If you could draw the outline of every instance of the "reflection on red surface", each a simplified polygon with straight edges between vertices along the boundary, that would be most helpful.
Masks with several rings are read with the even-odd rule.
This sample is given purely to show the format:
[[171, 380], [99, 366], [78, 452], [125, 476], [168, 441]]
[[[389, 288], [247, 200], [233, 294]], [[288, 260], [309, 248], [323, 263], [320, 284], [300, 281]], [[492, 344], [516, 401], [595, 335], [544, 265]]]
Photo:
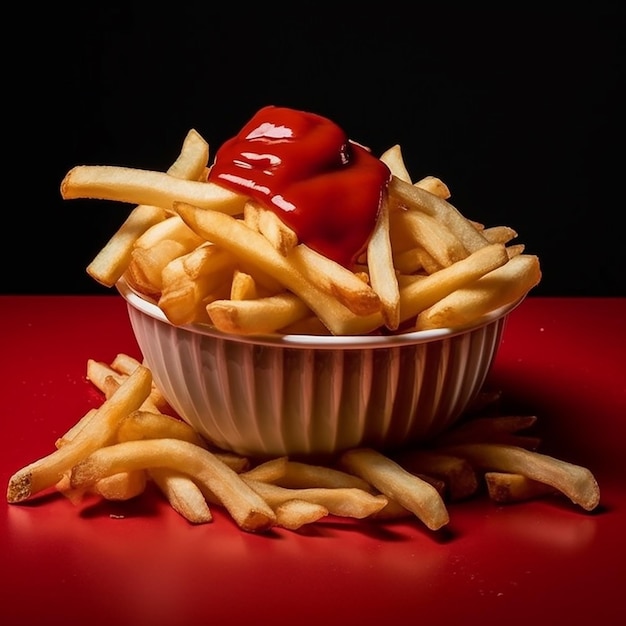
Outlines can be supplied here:
[[[626, 615], [622, 589], [626, 520], [626, 461], [622, 450], [626, 431], [626, 299], [528, 299], [511, 315], [489, 384], [504, 390], [507, 400], [536, 414], [544, 450], [592, 468], [603, 492], [600, 509], [587, 514], [561, 497], [499, 507], [481, 497], [450, 506], [450, 527], [434, 535], [415, 522], [379, 523], [329, 519], [298, 532], [279, 530], [262, 537], [242, 532], [218, 509], [212, 524], [192, 526], [172, 511], [154, 490], [130, 503], [116, 504], [88, 500], [76, 506], [59, 494], [46, 495], [24, 505], [0, 505], [0, 547], [4, 580], [0, 588], [0, 623], [16, 626], [86, 623], [91, 625], [139, 623], [161, 626], [196, 623], [243, 624], [407, 624], [425, 620], [434, 625], [489, 623], [526, 626], [539, 618], [577, 625], [619, 623]], [[0, 344], [3, 356], [0, 479], [6, 484], [13, 471], [51, 450], [56, 437], [101, 400], [84, 378], [88, 357], [110, 362], [119, 351], [140, 357], [120, 297], [0, 297]]]

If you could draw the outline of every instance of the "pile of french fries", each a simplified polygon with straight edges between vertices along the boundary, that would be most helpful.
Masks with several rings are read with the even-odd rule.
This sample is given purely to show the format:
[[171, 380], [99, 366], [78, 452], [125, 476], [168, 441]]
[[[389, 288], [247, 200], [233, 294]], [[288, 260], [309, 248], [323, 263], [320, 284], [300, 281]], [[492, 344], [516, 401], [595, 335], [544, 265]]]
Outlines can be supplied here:
[[149, 483], [155, 485], [176, 512], [193, 524], [211, 523], [213, 506], [225, 509], [239, 528], [253, 533], [279, 528], [294, 530], [331, 516], [376, 520], [416, 519], [432, 532], [442, 528], [450, 521], [449, 504], [486, 492], [493, 502], [508, 503], [561, 494], [589, 512], [600, 503], [600, 490], [592, 473], [586, 468], [537, 452], [541, 440], [523, 433], [536, 422], [535, 416], [499, 414], [489, 410], [499, 402], [499, 394], [482, 392], [464, 420], [429, 445], [386, 454], [370, 448], [353, 448], [322, 464], [285, 457], [257, 460], [214, 448], [174, 414], [155, 384], [147, 366], [123, 352], [110, 363], [89, 359], [85, 376], [104, 396], [100, 406], [85, 413], [56, 443], [54, 451], [17, 471], [9, 480], [7, 496], [8, 503], [21, 503], [54, 488], [78, 504], [89, 494], [119, 502], [143, 495]]
[[[397, 144], [380, 156], [392, 173], [372, 236], [354, 268], [346, 268], [303, 244], [275, 213], [245, 197], [207, 181], [210, 166], [208, 143], [193, 128], [186, 136], [177, 159], [166, 172], [111, 166], [77, 166], [68, 172], [61, 184], [62, 197], [110, 200], [133, 204], [127, 218], [86, 269], [97, 282], [112, 288], [122, 278], [138, 293], [157, 304], [172, 324], [205, 323], [229, 333], [290, 333], [354, 335], [469, 326], [486, 313], [522, 299], [542, 278], [538, 258], [525, 252], [512, 227], [486, 227], [465, 217], [449, 202], [450, 192], [445, 183], [432, 175], [412, 182]], [[350, 449], [324, 464], [282, 457], [261, 461], [215, 448], [176, 415], [158, 390], [147, 365], [122, 353], [111, 363], [89, 359], [86, 377], [103, 393], [103, 403], [80, 418], [56, 443], [56, 450], [17, 471], [8, 481], [7, 502], [25, 502], [45, 490], [56, 489], [77, 503], [88, 493], [110, 500], [128, 500], [144, 493], [148, 484], [155, 484], [174, 509], [193, 524], [212, 522], [212, 506], [224, 507], [241, 530], [259, 532], [279, 527], [294, 530], [329, 516], [380, 520], [416, 518], [433, 532], [449, 523], [448, 504], [486, 490], [493, 501], [503, 503], [561, 493], [587, 511], [597, 507], [600, 495], [596, 479], [588, 469], [537, 452], [538, 440], [522, 432], [534, 423], [535, 417], [502, 415], [465, 420], [427, 446], [388, 454], [369, 448]]]
[[393, 175], [382, 200], [377, 222], [366, 249], [351, 269], [324, 256], [298, 240], [297, 234], [273, 211], [245, 197], [206, 180], [210, 170], [208, 142], [193, 128], [186, 136], [177, 159], [166, 172], [111, 166], [76, 166], [67, 173], [60, 187], [64, 199], [88, 198], [117, 201], [134, 205], [126, 220], [86, 269], [97, 282], [112, 288], [122, 276], [134, 291], [157, 303], [172, 324], [207, 323], [232, 334], [289, 333], [356, 335], [470, 325], [484, 314], [523, 298], [541, 279], [538, 256], [525, 253], [514, 229], [506, 226], [486, 227], [465, 217], [449, 202], [450, 190], [443, 181], [431, 175], [412, 183], [398, 144], [379, 156]]

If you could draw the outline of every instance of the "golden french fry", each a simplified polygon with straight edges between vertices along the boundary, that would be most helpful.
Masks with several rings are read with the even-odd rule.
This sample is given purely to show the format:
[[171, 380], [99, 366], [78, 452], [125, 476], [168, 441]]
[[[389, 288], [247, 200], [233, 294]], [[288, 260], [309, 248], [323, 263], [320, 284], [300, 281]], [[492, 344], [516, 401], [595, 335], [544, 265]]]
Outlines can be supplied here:
[[381, 310], [381, 304], [380, 297], [372, 287], [361, 279], [361, 277], [334, 261], [315, 251], [304, 244], [300, 244], [291, 250], [288, 259], [300, 273], [321, 289], [332, 296], [357, 315], [367, 315]]
[[446, 225], [434, 217], [418, 210], [404, 210], [394, 212], [394, 229], [402, 229], [409, 233], [415, 244], [427, 252], [435, 261], [439, 267], [447, 267], [469, 255], [463, 243]]
[[163, 239], [150, 248], [135, 247], [131, 254], [131, 259], [125, 274], [128, 283], [137, 291], [149, 297], [158, 298], [162, 292], [162, 271], [167, 264], [174, 259], [186, 254], [189, 250], [184, 244], [177, 240], [171, 239]]
[[429, 175], [415, 182], [414, 185], [439, 197], [446, 200], [452, 196], [447, 185], [442, 180], [435, 176]]
[[145, 491], [147, 481], [146, 472], [142, 470], [137, 471], [121, 472], [108, 476], [96, 482], [92, 488], [93, 492], [108, 500], [123, 501], [131, 499], [140, 495]]
[[429, 483], [404, 469], [397, 463], [374, 449], [368, 448], [358, 448], [344, 452], [340, 458], [340, 464], [375, 487], [380, 492], [412, 512], [431, 530], [438, 530], [449, 522], [449, 515], [444, 502], [438, 490]]
[[163, 208], [146, 205], [138, 205], [131, 212], [119, 228], [87, 266], [86, 271], [94, 280], [107, 287], [112, 287], [124, 273], [130, 261], [132, 249], [136, 240], [147, 230], [152, 226], [164, 220], [166, 216], [166, 212]]
[[[418, 247], [413, 247], [393, 254], [393, 266], [398, 273], [408, 275], [416, 273], [425, 268], [421, 258], [422, 248]], [[396, 283], [400, 279], [396, 276]]]
[[286, 457], [280, 457], [261, 464], [246, 473], [245, 477], [259, 481], [270, 482], [286, 488], [309, 488], [313, 487], [332, 488], [356, 488], [366, 491], [372, 491], [371, 485], [366, 481], [354, 475], [338, 469], [309, 462], [295, 461], [291, 460]]
[[488, 471], [517, 473], [539, 482], [546, 483], [564, 494], [573, 502], [586, 510], [592, 510], [599, 504], [600, 494], [598, 483], [589, 469], [538, 452], [515, 446], [493, 443], [470, 443], [450, 446], [443, 449], [449, 453], [466, 458], [473, 466]]
[[[433, 306], [447, 296], [509, 262], [504, 244], [489, 244], [461, 260], [422, 279], [403, 286], [400, 290], [400, 320], [404, 321]], [[439, 327], [445, 327], [450, 324], [443, 324]]]
[[230, 300], [250, 300], [258, 298], [259, 294], [258, 293], [256, 282], [252, 276], [236, 268], [233, 275], [230, 293]]
[[205, 209], [211, 209], [233, 215], [241, 213], [247, 198], [214, 183], [180, 179], [163, 172], [124, 167], [104, 165], [79, 165], [71, 169], [64, 178], [61, 184], [61, 194], [64, 199], [88, 198], [157, 206], [171, 210], [175, 201], [184, 202]]
[[[131, 374], [136, 368], [144, 364], [127, 354], [123, 353], [118, 353], [110, 364], [110, 368], [117, 372], [127, 375]], [[172, 411], [171, 407], [161, 392], [153, 381], [152, 390], [150, 395], [150, 399], [154, 405], [159, 411], [168, 413]]]
[[531, 500], [554, 494], [558, 492], [554, 487], [548, 484], [534, 480], [523, 475], [519, 474], [504, 472], [486, 472], [484, 476], [488, 492], [490, 499], [495, 502], [504, 504]]
[[277, 520], [276, 525], [290, 530], [296, 530], [307, 524], [313, 523], [329, 515], [328, 509], [321, 504], [304, 500], [295, 499], [286, 501], [278, 505], [275, 510]]
[[324, 466], [317, 464], [294, 461], [291, 460], [287, 462], [284, 475], [277, 480], [277, 484], [285, 487], [296, 488], [324, 487], [325, 488], [356, 488], [365, 491], [371, 491], [372, 487], [368, 482], [357, 476], [336, 468]]
[[177, 158], [167, 170], [167, 174], [177, 178], [191, 180], [200, 180], [203, 176], [208, 163], [209, 155], [209, 148], [208, 144], [198, 131], [192, 128], [188, 132], [185, 136], [181, 150]]
[[538, 258], [534, 255], [522, 254], [509, 259], [507, 254], [508, 262], [488, 273], [472, 284], [459, 289], [440, 299], [419, 314], [416, 326], [418, 330], [441, 327], [461, 327], [502, 306], [513, 303], [522, 297], [540, 281], [541, 271]]
[[384, 495], [376, 494], [356, 488], [288, 488], [251, 479], [244, 476], [243, 480], [274, 508], [288, 501], [297, 500], [302, 500], [320, 505], [326, 508], [331, 515], [361, 519], [369, 516], [380, 510], [387, 504], [388, 500]]
[[185, 224], [179, 216], [172, 215], [146, 230], [135, 242], [134, 248], [149, 250], [162, 241], [167, 240], [176, 241], [187, 250], [191, 250], [203, 244], [204, 240]]
[[[130, 261], [130, 256], [134, 243], [148, 228], [164, 220], [167, 214], [164, 208], [140, 204], [131, 211], [127, 218], [87, 267], [87, 273], [98, 282], [108, 287], [112, 287], [123, 274]], [[191, 129], [185, 138], [180, 154], [174, 163], [169, 168], [167, 173], [172, 176], [194, 180], [198, 180], [204, 170], [208, 161], [208, 145], [196, 130]]]
[[382, 305], [382, 314], [385, 325], [391, 330], [396, 330], [400, 322], [400, 297], [398, 283], [393, 262], [393, 256], [390, 235], [389, 212], [388, 202], [385, 198], [382, 202], [376, 224], [367, 246], [367, 262], [372, 289], [378, 296]]
[[106, 380], [109, 376], [121, 385], [126, 380], [127, 375], [119, 372], [112, 368], [109, 364], [90, 358], [87, 362], [87, 371], [86, 375], [88, 380], [98, 389], [104, 393], [105, 389]]
[[212, 301], [206, 306], [206, 310], [212, 323], [221, 331], [238, 334], [263, 333], [273, 333], [307, 316], [310, 312], [309, 308], [298, 296], [291, 293], [287, 292], [278, 295], [248, 300], [239, 300], [225, 299]]
[[197, 483], [201, 483], [218, 498], [240, 528], [250, 532], [267, 530], [275, 524], [276, 518], [272, 508], [232, 469], [211, 452], [206, 449], [186, 441], [168, 438], [120, 442], [99, 448], [73, 466], [70, 481], [72, 488], [78, 488], [90, 485], [104, 477], [121, 471], [125, 471], [163, 467], [192, 475]]
[[475, 252], [488, 243], [484, 236], [477, 230], [471, 222], [446, 200], [417, 186], [409, 184], [397, 178], [392, 176], [389, 186], [390, 197], [397, 202], [410, 208], [416, 209], [435, 217], [448, 227], [463, 244], [467, 252]]
[[210, 508], [202, 492], [189, 475], [167, 468], [158, 467], [148, 470], [149, 475], [164, 495], [173, 509], [190, 522], [194, 524], [200, 524], [212, 522], [213, 518]]
[[206, 305], [213, 300], [225, 298], [230, 294], [232, 275], [236, 268], [236, 258], [227, 250], [211, 244], [205, 244], [169, 262], [163, 269], [161, 275], [161, 293], [158, 304], [171, 323], [178, 325], [202, 321], [209, 321], [206, 311]]
[[[104, 394], [105, 398], [110, 398], [119, 388], [121, 384], [117, 378], [113, 376], [106, 376], [102, 384], [101, 390]], [[159, 411], [152, 401], [150, 396], [142, 404], [140, 408], [143, 410], [158, 413]]]
[[494, 227], [485, 228], [481, 231], [484, 237], [491, 243], [508, 243], [514, 239], [517, 238], [518, 234], [514, 229], [508, 226], [492, 226]]
[[288, 254], [290, 250], [298, 244], [298, 238], [295, 232], [284, 223], [273, 211], [263, 208], [258, 208], [257, 227], [258, 231], [266, 237], [277, 251], [284, 256]]
[[522, 254], [525, 252], [525, 244], [516, 244], [514, 245], [507, 245], [506, 248], [509, 259]]
[[151, 372], [144, 366], [134, 371], [120, 386], [118, 390], [97, 409], [95, 414], [73, 438], [50, 454], [22, 468], [10, 478], [7, 490], [7, 502], [12, 503], [20, 502], [53, 485], [63, 477], [61, 476], [87, 455], [110, 442], [115, 436], [117, 425], [127, 414], [139, 408], [150, 395], [152, 380]]
[[379, 158], [382, 162], [386, 164], [392, 174], [398, 178], [410, 184], [412, 182], [411, 177], [403, 158], [401, 147], [399, 144], [395, 144], [383, 152]]
[[172, 438], [189, 442], [202, 447], [208, 447], [200, 435], [188, 424], [177, 418], [160, 413], [140, 409], [131, 412], [120, 422], [117, 428], [117, 441], [127, 441], [145, 439]]
[[287, 465], [289, 461], [287, 456], [275, 458], [262, 462], [243, 473], [243, 476], [255, 480], [263, 482], [275, 482], [286, 474], [287, 469]]
[[58, 448], [65, 445], [75, 437], [93, 417], [96, 413], [98, 409], [91, 408], [61, 436], [55, 441], [55, 447]]

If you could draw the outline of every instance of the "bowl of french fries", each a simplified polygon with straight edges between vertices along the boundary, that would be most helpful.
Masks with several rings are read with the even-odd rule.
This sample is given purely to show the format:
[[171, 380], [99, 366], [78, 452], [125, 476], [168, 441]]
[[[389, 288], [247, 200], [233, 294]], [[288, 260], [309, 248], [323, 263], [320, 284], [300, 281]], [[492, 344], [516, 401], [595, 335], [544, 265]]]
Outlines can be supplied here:
[[[166, 172], [123, 167], [82, 165], [70, 170], [60, 186], [63, 198], [92, 198], [133, 204], [128, 217], [86, 269], [97, 282], [117, 289], [125, 300], [136, 339], [156, 384], [177, 414], [217, 448], [258, 458], [283, 456], [332, 456], [360, 446], [387, 451], [430, 440], [454, 424], [481, 389], [499, 348], [508, 315], [541, 279], [538, 257], [526, 253], [512, 227], [476, 223], [453, 206], [448, 186], [434, 175], [411, 180], [398, 144], [376, 157], [360, 144], [342, 143], [342, 147], [386, 174], [366, 236], [348, 262], [325, 252], [313, 235], [302, 236], [288, 212], [277, 211], [250, 190], [266, 189], [260, 184], [236, 187], [235, 176], [218, 177], [219, 154], [210, 162], [208, 142], [193, 128], [186, 136], [180, 153]], [[279, 147], [298, 143], [284, 140], [287, 124], [265, 122], [244, 137], [270, 152], [280, 130]], [[277, 194], [283, 206], [292, 198], [326, 196]], [[325, 224], [336, 221], [332, 211], [324, 216]], [[337, 211], [337, 232], [346, 227]], [[321, 176], [315, 193], [328, 177]]]

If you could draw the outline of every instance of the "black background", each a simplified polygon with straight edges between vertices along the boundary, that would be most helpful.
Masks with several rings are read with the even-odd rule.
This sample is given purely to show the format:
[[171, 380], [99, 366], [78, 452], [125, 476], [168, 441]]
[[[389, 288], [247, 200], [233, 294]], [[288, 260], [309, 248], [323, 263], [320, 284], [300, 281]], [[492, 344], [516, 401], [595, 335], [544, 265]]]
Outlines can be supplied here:
[[624, 45], [624, 3], [597, 2], [564, 8], [516, 9], [514, 4], [451, 4], [314, 2], [237, 4], [110, 2], [17, 7], [13, 22], [5, 21], [5, 37], [14, 29], [12, 44], [5, 41], [5, 113], [3, 238], [0, 281], [1, 293], [112, 293], [86, 276], [85, 267], [126, 216], [129, 206], [94, 200], [62, 201], [58, 188], [65, 173], [77, 164], [111, 164], [165, 170], [177, 156], [187, 130], [195, 127], [215, 150], [266, 103], [309, 110], [334, 119], [355, 139], [378, 154], [398, 142], [414, 180], [429, 174], [441, 177], [452, 190], [451, 202], [467, 216], [488, 225], [505, 224], [516, 228], [527, 252], [540, 255], [544, 277], [533, 295], [570, 296], [626, 296], [623, 220], [626, 192], [623, 121]]

